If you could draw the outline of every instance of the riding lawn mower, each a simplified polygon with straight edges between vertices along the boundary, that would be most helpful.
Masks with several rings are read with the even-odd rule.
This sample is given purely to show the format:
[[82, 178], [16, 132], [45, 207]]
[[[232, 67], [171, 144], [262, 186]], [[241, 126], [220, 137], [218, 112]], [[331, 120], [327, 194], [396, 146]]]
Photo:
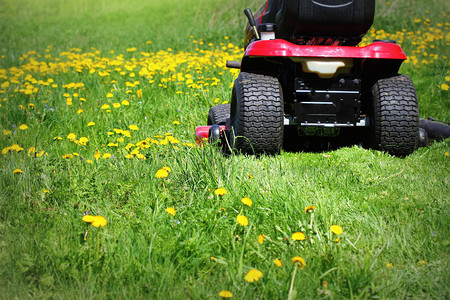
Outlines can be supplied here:
[[230, 104], [220, 104], [211, 108], [208, 115], [207, 126], [201, 126], [196, 129], [198, 140], [206, 139], [220, 144], [223, 150], [233, 149], [246, 154], [275, 154], [290, 144], [306, 146], [316, 140], [357, 142], [399, 156], [409, 155], [417, 148], [420, 141], [426, 142], [426, 130], [419, 130], [419, 113], [417, 96], [414, 85], [408, 76], [398, 74], [399, 68], [406, 57], [400, 46], [391, 40], [374, 40], [369, 46], [359, 47], [362, 38], [372, 25], [375, 11], [375, 0], [269, 0], [253, 15], [249, 8], [244, 11], [249, 21], [245, 33], [245, 51], [241, 62], [227, 62], [228, 67], [240, 69], [240, 73], [234, 83]]

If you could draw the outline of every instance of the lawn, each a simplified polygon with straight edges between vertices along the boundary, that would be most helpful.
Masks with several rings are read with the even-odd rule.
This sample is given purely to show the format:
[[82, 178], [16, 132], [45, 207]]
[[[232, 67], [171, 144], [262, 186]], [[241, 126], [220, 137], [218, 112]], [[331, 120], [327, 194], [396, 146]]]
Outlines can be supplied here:
[[[90, 298], [205, 299], [232, 296], [237, 299], [450, 298], [448, 263], [450, 179], [450, 140], [435, 142], [403, 158], [356, 146], [321, 152], [284, 152], [275, 156], [222, 155], [215, 146], [198, 147], [193, 139], [196, 126], [205, 125], [209, 107], [230, 101], [232, 84], [238, 73], [225, 67], [226, 60], [239, 60], [243, 52], [244, 7], [256, 10], [263, 0], [166, 0], [160, 1], [76, 0], [3, 0], [0, 9], [0, 236], [0, 298]], [[420, 116], [450, 121], [449, 85], [450, 5], [446, 0], [378, 0], [374, 25], [362, 43], [366, 44], [375, 39], [396, 39], [408, 56], [400, 71], [413, 79], [419, 98]]]

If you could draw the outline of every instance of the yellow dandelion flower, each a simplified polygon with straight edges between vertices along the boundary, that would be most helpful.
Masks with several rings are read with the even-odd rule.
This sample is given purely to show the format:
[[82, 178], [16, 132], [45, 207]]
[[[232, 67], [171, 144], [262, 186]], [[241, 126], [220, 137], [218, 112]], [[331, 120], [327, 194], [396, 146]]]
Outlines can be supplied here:
[[263, 277], [263, 273], [257, 269], [252, 269], [248, 271], [248, 272], [245, 276], [245, 281], [252, 283], [252, 282], [256, 282], [262, 278]]
[[121, 105], [120, 103], [114, 103], [113, 106], [114, 108], [118, 108], [122, 106]]
[[137, 90], [136, 95], [137, 93], [137, 97], [138, 99], [142, 98], [143, 93], [142, 90]]
[[88, 123], [87, 126], [90, 127], [94, 126], [95, 124], [95, 122], [92, 122], [92, 121]]
[[105, 110], [110, 108], [110, 105], [106, 104], [103, 104], [101, 107], [102, 110]]
[[160, 169], [156, 172], [155, 176], [156, 178], [160, 178], [160, 179], [168, 177], [168, 172], [164, 169]]
[[106, 97], [108, 98], [112, 98], [113, 96], [113, 94], [111, 93], [107, 93]]
[[88, 223], [89, 223], [93, 222], [94, 218], [94, 216], [88, 214], [88, 215], [83, 216], [82, 220]]
[[70, 133], [67, 137], [67, 139], [71, 140], [71, 141], [75, 140], [76, 136], [74, 133]]
[[217, 188], [219, 189], [216, 189], [214, 193], [217, 195], [222, 196], [226, 194], [227, 193], [226, 189], [222, 188]]
[[83, 113], [83, 110], [81, 109], [80, 108], [77, 112], [77, 114], [79, 114]]
[[91, 160], [86, 160], [86, 163], [91, 164], [93, 164], [93, 161]]
[[311, 206], [307, 206], [304, 211], [306, 212], [304, 213], [311, 213], [315, 210], [315, 206], [313, 205], [309, 205]]
[[173, 121], [172, 123], [175, 125], [180, 125], [180, 122], [178, 121]]
[[294, 240], [299, 241], [305, 240], [306, 238], [305, 234], [301, 232], [295, 232], [292, 236], [291, 238]]
[[441, 89], [447, 91], [449, 90], [449, 85], [445, 83], [444, 82], [441, 86]]
[[264, 242], [265, 235], [264, 234], [260, 234], [258, 237], [258, 243], [261, 244]]
[[216, 261], [216, 259], [213, 255], [212, 257], [211, 255], [210, 260], [215, 261]]
[[332, 225], [330, 228], [330, 229], [334, 234], [339, 235], [343, 233], [343, 232], [342, 228], [338, 225]]
[[11, 132], [10, 130], [4, 130], [3, 133], [4, 135], [8, 135], [12, 133]]
[[73, 155], [71, 154], [66, 154], [62, 156], [62, 158], [67, 159], [69, 159], [73, 157]]
[[255, 178], [249, 173], [248, 172], [248, 177], [251, 179]]
[[219, 292], [218, 295], [223, 298], [232, 298], [233, 296], [233, 294], [229, 291], [227, 290], [223, 290]]
[[239, 224], [243, 226], [247, 226], [248, 224], [248, 218], [246, 216], [242, 215], [238, 215], [236, 219]]
[[127, 106], [131, 105], [130, 104], [128, 100], [124, 100], [120, 103], [122, 103], [122, 105]]
[[386, 266], [387, 268], [392, 269], [393, 269], [393, 264], [391, 263], [387, 263]]
[[21, 130], [25, 130], [28, 129], [28, 126], [25, 124], [23, 124], [19, 126], [20, 131]]
[[273, 262], [277, 267], [281, 267], [282, 265], [282, 261], [279, 259], [274, 259]]
[[167, 172], [171, 172], [172, 171], [170, 167], [164, 166], [166, 167], [161, 168], [163, 169], [167, 171]]
[[306, 262], [305, 261], [302, 257], [298, 256], [292, 258], [292, 263], [295, 265], [300, 265], [300, 269], [302, 269], [306, 266]]
[[108, 159], [112, 157], [112, 155], [108, 153], [106, 153], [101, 157], [104, 159]]
[[138, 126], [136, 125], [129, 125], [129, 129], [132, 130], [136, 131], [139, 130]]
[[91, 221], [92, 226], [97, 227], [103, 227], [107, 224], [107, 220], [102, 216], [97, 216], [93, 217], [92, 223]]
[[174, 209], [174, 207], [169, 207], [164, 210], [169, 214], [173, 216], [175, 216], [175, 215], [177, 211], [178, 210]]
[[13, 174], [21, 174], [24, 172], [20, 169], [15, 169], [13, 172]]
[[243, 204], [248, 206], [249, 207], [253, 206], [252, 205], [252, 200], [250, 198], [246, 197], [245, 197], [241, 199], [241, 201]]
[[80, 143], [84, 145], [89, 141], [89, 138], [85, 137], [81, 137], [79, 140]]
[[419, 267], [424, 266], [428, 264], [425, 260], [420, 260], [419, 259], [418, 264]]

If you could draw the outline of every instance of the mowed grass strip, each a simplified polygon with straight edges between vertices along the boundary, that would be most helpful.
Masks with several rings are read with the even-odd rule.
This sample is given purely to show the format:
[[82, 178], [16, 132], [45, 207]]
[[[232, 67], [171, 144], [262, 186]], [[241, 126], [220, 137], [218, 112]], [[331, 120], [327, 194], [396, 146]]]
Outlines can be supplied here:
[[[197, 147], [193, 138], [195, 126], [206, 124], [207, 111], [211, 106], [229, 101], [236, 72], [225, 68], [225, 60], [239, 60], [242, 54], [243, 7], [257, 9], [260, 1], [162, 1], [157, 3], [106, 1], [46, 1], [38, 2], [24, 1], [5, 1], [0, 23], [4, 33], [0, 38], [3, 53], [0, 60], [0, 165], [0, 294], [5, 298], [118, 298], [204, 299], [221, 297], [277, 299], [282, 298], [448, 298], [449, 142], [443, 141], [418, 150], [407, 158], [398, 158], [357, 146], [321, 153], [285, 153], [272, 157], [222, 156], [215, 146]], [[430, 2], [378, 1], [376, 21], [363, 43], [376, 39], [397, 39], [409, 58], [400, 71], [411, 76], [417, 87], [422, 117], [432, 116], [448, 121], [448, 47], [449, 41], [446, 2], [435, 0]]]

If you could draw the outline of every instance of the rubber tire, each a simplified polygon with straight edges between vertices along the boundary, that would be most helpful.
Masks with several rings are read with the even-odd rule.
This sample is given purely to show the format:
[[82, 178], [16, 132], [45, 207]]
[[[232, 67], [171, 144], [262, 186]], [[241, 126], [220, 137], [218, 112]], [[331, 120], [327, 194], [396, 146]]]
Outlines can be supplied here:
[[235, 134], [231, 138], [233, 148], [245, 154], [276, 154], [280, 152], [283, 144], [284, 110], [283, 103], [282, 88], [277, 78], [270, 76], [245, 72], [241, 72], [235, 81], [234, 86], [231, 104], [231, 112], [230, 121], [231, 131]]
[[221, 125], [225, 125], [226, 121], [230, 116], [230, 104], [220, 104], [210, 108], [207, 121], [207, 125], [212, 125], [216, 124]]
[[374, 109], [374, 115], [372, 127], [373, 132], [372, 141], [372, 146], [376, 149], [388, 152], [389, 154], [397, 156], [406, 156], [412, 153], [417, 147], [419, 139], [419, 113], [417, 96], [415, 88], [410, 78], [405, 75], [397, 75], [392, 77], [380, 79], [372, 86], [372, 97]]

